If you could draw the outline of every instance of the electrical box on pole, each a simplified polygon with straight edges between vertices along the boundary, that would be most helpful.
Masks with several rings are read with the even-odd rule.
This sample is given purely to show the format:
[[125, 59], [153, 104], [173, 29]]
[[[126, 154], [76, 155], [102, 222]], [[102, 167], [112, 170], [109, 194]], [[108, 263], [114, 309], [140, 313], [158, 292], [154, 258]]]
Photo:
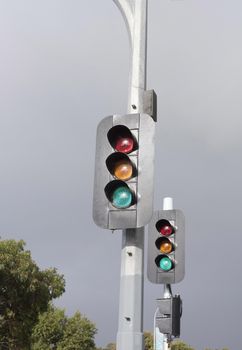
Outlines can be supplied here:
[[153, 211], [153, 184], [154, 162], [154, 142], [155, 122], [148, 114], [137, 114], [115, 115], [104, 118], [100, 123], [97, 129], [94, 190], [93, 209], [93, 217], [96, 224], [102, 228], [113, 229], [121, 229], [136, 228], [144, 226], [150, 221]]
[[160, 210], [154, 212], [152, 219], [149, 224], [148, 233], [148, 278], [152, 283], [163, 284], [171, 284], [180, 282], [184, 278], [185, 270], [185, 221], [183, 213], [179, 210]]

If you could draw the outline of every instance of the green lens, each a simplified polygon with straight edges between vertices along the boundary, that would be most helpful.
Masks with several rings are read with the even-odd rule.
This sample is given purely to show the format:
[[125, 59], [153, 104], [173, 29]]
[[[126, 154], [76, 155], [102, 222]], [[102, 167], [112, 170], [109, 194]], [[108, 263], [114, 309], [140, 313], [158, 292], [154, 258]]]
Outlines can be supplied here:
[[131, 191], [128, 187], [124, 186], [120, 186], [122, 187], [118, 187], [113, 193], [112, 198], [112, 204], [116, 207], [122, 209], [128, 208], [131, 205], [132, 201], [132, 195]]
[[161, 259], [159, 263], [160, 268], [165, 271], [167, 271], [171, 270], [172, 266], [172, 261], [166, 256], [162, 258]]

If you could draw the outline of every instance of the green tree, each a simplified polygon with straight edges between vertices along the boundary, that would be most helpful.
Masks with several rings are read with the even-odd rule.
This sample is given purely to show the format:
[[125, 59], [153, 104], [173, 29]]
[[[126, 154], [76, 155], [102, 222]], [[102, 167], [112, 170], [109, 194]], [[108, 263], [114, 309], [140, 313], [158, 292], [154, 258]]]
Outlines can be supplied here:
[[110, 343], [102, 350], [116, 350], [116, 344], [114, 343]]
[[[224, 349], [220, 349], [223, 350], [230, 350], [227, 348], [222, 348]], [[204, 350], [211, 350], [213, 349], [207, 348]], [[217, 350], [218, 350], [218, 349], [217, 348]]]
[[64, 310], [55, 308], [51, 304], [47, 311], [39, 315], [39, 319], [33, 330], [32, 335], [32, 350], [43, 350], [53, 348], [51, 349], [56, 349], [59, 342], [63, 339], [64, 331], [66, 325], [67, 319]]
[[[144, 332], [144, 342], [145, 346], [144, 350], [153, 350], [153, 337], [152, 333], [148, 332]], [[116, 344], [114, 343], [108, 343], [105, 348], [98, 348], [95, 350], [116, 350]]]
[[65, 327], [64, 332], [63, 338], [58, 345], [57, 350], [95, 350], [94, 337], [97, 331], [95, 325], [89, 321], [86, 317], [82, 316], [79, 312], [76, 312], [73, 317], [68, 319]]
[[41, 271], [33, 260], [29, 251], [25, 250], [25, 243], [22, 241], [8, 240], [0, 240], [0, 279], [1, 283], [0, 288], [0, 348], [11, 350], [29, 349], [30, 343], [31, 332], [38, 319], [39, 313], [46, 311], [51, 300], [60, 296], [64, 291], [64, 280], [63, 276], [58, 274], [56, 269], [48, 269]]
[[144, 350], [153, 350], [153, 334], [150, 332], [144, 332], [144, 346], [145, 344]]
[[65, 314], [63, 310], [50, 306], [48, 311], [40, 315], [38, 324], [34, 327], [32, 337], [32, 350], [45, 350], [49, 349], [64, 350], [94, 350], [95, 348], [94, 337], [97, 331], [95, 325], [77, 311], [73, 317], [68, 318]]
[[173, 341], [171, 344], [171, 350], [195, 350], [195, 349], [185, 343], [181, 341], [176, 340], [178, 341]]

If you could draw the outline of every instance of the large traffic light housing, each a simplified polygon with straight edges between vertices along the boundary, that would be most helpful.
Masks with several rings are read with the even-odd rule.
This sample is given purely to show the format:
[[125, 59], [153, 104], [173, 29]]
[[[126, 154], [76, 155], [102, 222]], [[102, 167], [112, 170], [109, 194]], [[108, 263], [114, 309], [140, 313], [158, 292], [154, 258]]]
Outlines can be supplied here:
[[153, 119], [148, 114], [129, 114], [127, 115], [116, 115], [107, 117], [102, 120], [97, 128], [96, 147], [95, 174], [94, 186], [93, 217], [96, 224], [104, 228], [113, 229], [123, 229], [140, 227], [144, 226], [150, 221], [153, 211], [153, 184], [154, 162], [154, 138], [155, 124]]
[[170, 284], [179, 282], [184, 278], [185, 270], [185, 221], [183, 213], [179, 210], [162, 210], [154, 212], [152, 219], [149, 224], [148, 233], [148, 279], [153, 283], [157, 283]]

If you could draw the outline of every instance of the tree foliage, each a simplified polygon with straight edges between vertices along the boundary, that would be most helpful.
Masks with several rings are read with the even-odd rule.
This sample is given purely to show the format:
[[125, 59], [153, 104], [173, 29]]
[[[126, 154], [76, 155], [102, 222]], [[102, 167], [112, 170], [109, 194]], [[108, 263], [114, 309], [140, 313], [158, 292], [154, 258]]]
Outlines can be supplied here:
[[31, 257], [31, 252], [24, 250], [25, 244], [23, 241], [8, 240], [1, 240], [0, 243], [0, 336], [0, 348], [12, 350], [18, 349], [29, 349], [29, 344], [32, 330], [38, 319], [39, 313], [46, 311], [48, 307], [49, 301], [60, 296], [64, 291], [64, 280], [63, 276], [58, 274], [56, 269], [48, 269], [41, 271]]
[[66, 324], [66, 317], [64, 311], [60, 309], [54, 308], [51, 304], [47, 311], [39, 315], [39, 319], [33, 330], [32, 335], [32, 350], [42, 350], [51, 348], [56, 349], [58, 343], [63, 337], [64, 332], [64, 328]]
[[[223, 348], [220, 350], [230, 350], [227, 348]], [[204, 350], [211, 350], [213, 349], [207, 348]], [[220, 349], [215, 349], [218, 350]]]
[[[152, 333], [148, 332], [144, 332], [144, 350], [153, 350], [153, 337]], [[114, 343], [110, 343], [105, 346], [107, 347], [101, 348], [96, 348], [96, 350], [116, 350], [116, 344]]]
[[40, 315], [38, 324], [34, 328], [32, 336], [32, 350], [45, 350], [49, 349], [64, 350], [94, 350], [95, 348], [94, 337], [97, 331], [95, 325], [89, 321], [86, 317], [82, 316], [79, 312], [76, 312], [73, 317], [68, 318], [65, 314], [63, 310], [50, 306], [48, 311]]
[[74, 316], [68, 319], [66, 325], [64, 332], [63, 338], [57, 348], [59, 350], [95, 350], [94, 336], [97, 331], [95, 325], [89, 321], [86, 317], [82, 316], [79, 312], [76, 312]]
[[[189, 345], [179, 340], [176, 340], [171, 342], [171, 350], [196, 350], [193, 348]], [[144, 350], [154, 350], [153, 347], [153, 334], [150, 332], [144, 332]], [[104, 348], [96, 348], [96, 350], [116, 350], [116, 346], [115, 343], [110, 343]], [[228, 350], [230, 349], [224, 348], [220, 350]], [[207, 348], [204, 350], [213, 350], [211, 349]]]
[[[58, 274], [56, 268], [41, 270], [32, 259], [30, 251], [25, 250], [25, 245], [24, 241], [7, 240], [0, 240], [0, 348], [2, 350], [47, 350], [51, 349], [56, 350], [116, 350], [116, 343], [110, 343], [103, 349], [95, 347], [94, 338], [97, 330], [94, 324], [78, 312], [75, 313], [73, 317], [66, 317], [64, 310], [53, 307], [50, 302], [61, 295], [64, 291], [65, 284], [63, 276]], [[194, 350], [192, 347], [181, 341], [173, 341], [171, 344], [171, 350]], [[144, 332], [144, 338], [145, 350], [153, 350], [153, 335], [149, 332]], [[229, 350], [225, 348], [221, 350]]]
[[116, 344], [114, 343], [111, 343], [107, 344], [107, 346], [103, 349], [106, 350], [116, 350]]
[[150, 332], [144, 332], [144, 350], [153, 350], [153, 334]]
[[178, 341], [173, 341], [171, 344], [171, 350], [196, 350], [193, 348], [189, 345], [181, 341], [180, 341], [176, 340]]

